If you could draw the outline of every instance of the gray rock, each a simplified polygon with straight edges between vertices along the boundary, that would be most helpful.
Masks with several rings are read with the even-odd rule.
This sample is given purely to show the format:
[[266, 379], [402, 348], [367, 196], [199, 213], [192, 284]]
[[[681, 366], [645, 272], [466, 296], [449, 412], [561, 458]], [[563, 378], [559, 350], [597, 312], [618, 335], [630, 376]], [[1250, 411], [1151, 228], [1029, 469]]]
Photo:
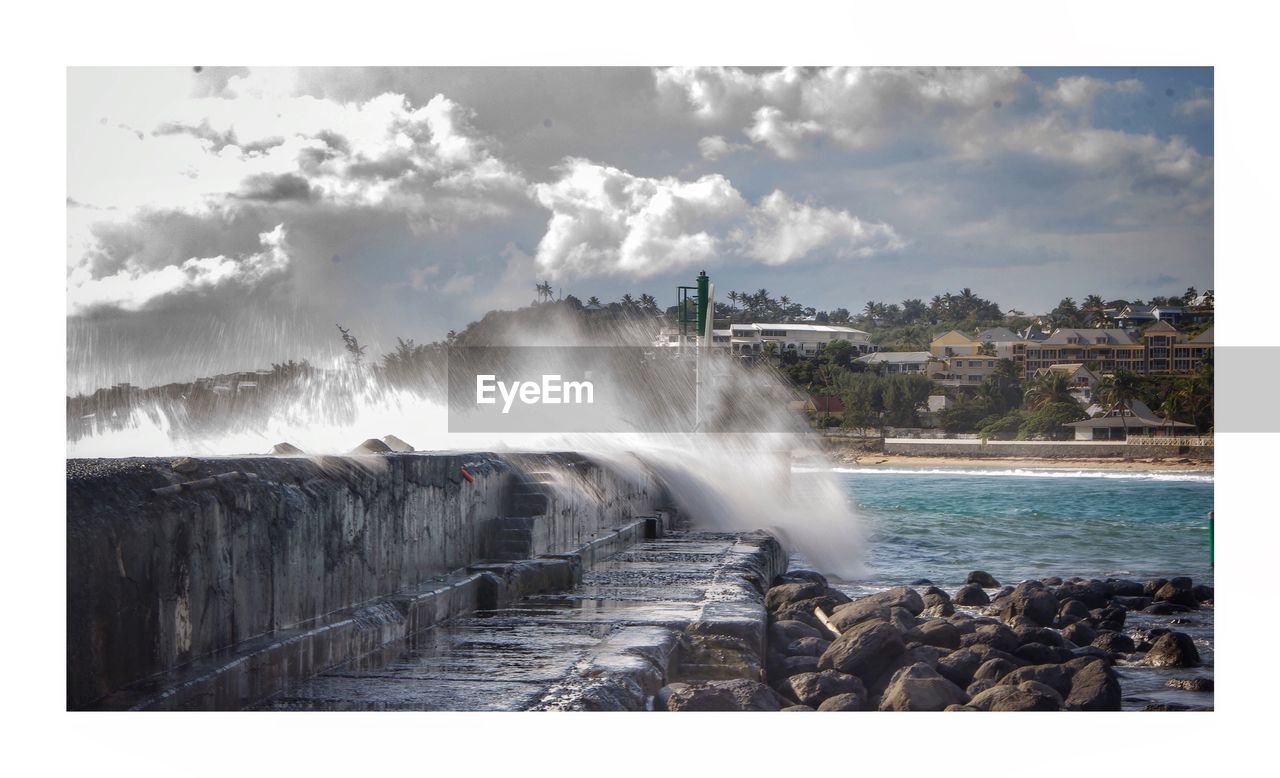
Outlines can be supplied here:
[[771, 653], [766, 668], [769, 680], [775, 683], [800, 673], [818, 671], [818, 657], [808, 656], [789, 656]]
[[1167, 681], [1167, 686], [1188, 691], [1199, 692], [1214, 692], [1214, 683], [1213, 679], [1197, 677], [1191, 678], [1174, 678]]
[[1018, 668], [1011, 671], [998, 681], [1000, 685], [1010, 685], [1015, 686], [1025, 681], [1034, 681], [1045, 684], [1056, 691], [1064, 697], [1069, 694], [1071, 690], [1072, 678], [1075, 673], [1072, 668], [1059, 664], [1049, 664], [1047, 665], [1035, 665]]
[[985, 571], [977, 570], [969, 573], [966, 577], [965, 585], [976, 585], [985, 589], [996, 588], [1001, 585], [993, 576]]
[[350, 452], [349, 455], [369, 455], [394, 453], [390, 447], [381, 440], [375, 438], [371, 438], [366, 440]]
[[829, 586], [829, 583], [825, 576], [815, 571], [800, 569], [798, 570], [790, 570], [777, 576], [771, 584], [773, 586], [789, 583], [814, 582], [821, 584], [824, 588]]
[[830, 616], [830, 621], [842, 634], [858, 624], [868, 621], [875, 620], [888, 621], [890, 616], [889, 608], [878, 602], [862, 598], [837, 608]]
[[819, 597], [826, 593], [827, 586], [813, 581], [807, 581], [796, 583], [787, 583], [771, 587], [765, 595], [765, 608], [770, 611], [776, 611], [781, 607], [789, 603]]
[[1200, 665], [1201, 661], [1198, 651], [1192, 639], [1184, 633], [1173, 631], [1162, 635], [1156, 640], [1147, 654], [1147, 662], [1154, 666], [1173, 667], [1192, 667]]
[[1135, 643], [1129, 636], [1119, 632], [1109, 631], [1104, 631], [1098, 633], [1091, 645], [1101, 648], [1113, 654], [1132, 654], [1136, 649]]
[[865, 679], [876, 676], [905, 651], [905, 644], [900, 632], [885, 621], [875, 620], [856, 624], [833, 642], [818, 660], [819, 669], [833, 669]]
[[1009, 620], [1016, 616], [1022, 616], [1041, 626], [1048, 626], [1052, 624], [1059, 608], [1059, 600], [1037, 582], [1023, 582], [1004, 600], [999, 612], [1002, 618]]
[[974, 681], [989, 680], [995, 683], [1019, 667], [1011, 661], [997, 657], [983, 662], [973, 674]]
[[943, 619], [930, 619], [921, 624], [917, 628], [921, 641], [927, 645], [955, 650], [960, 647], [962, 634], [954, 624]]
[[794, 705], [782, 708], [780, 712], [815, 712], [814, 708], [804, 705]]
[[1055, 664], [1065, 662], [1075, 657], [1071, 650], [1064, 647], [1050, 646], [1040, 643], [1026, 643], [1015, 650], [1014, 655], [1032, 664]]
[[973, 584], [966, 585], [957, 590], [951, 601], [956, 605], [971, 607], [988, 605], [991, 601], [986, 592], [979, 586]]
[[1112, 604], [1130, 610], [1143, 610], [1152, 604], [1152, 598], [1144, 596], [1116, 596], [1111, 599]]
[[655, 698], [666, 703], [663, 709], [669, 711], [737, 711], [741, 709], [735, 695], [728, 689], [715, 686], [708, 683], [692, 683], [690, 684], [674, 684], [659, 690]]
[[895, 673], [881, 698], [879, 711], [941, 711], [950, 705], [964, 705], [969, 699], [964, 690], [942, 676], [934, 669], [923, 663], [916, 663]]
[[1184, 588], [1177, 586], [1172, 581], [1162, 586], [1155, 594], [1153, 599], [1157, 602], [1167, 602], [1185, 606], [1191, 610], [1199, 609], [1200, 601], [1195, 595], [1189, 585]]
[[803, 622], [794, 620], [780, 620], [769, 626], [769, 641], [779, 646], [785, 646], [798, 639], [807, 637], [814, 638], [823, 638], [822, 631]]
[[781, 696], [774, 690], [765, 684], [750, 680], [740, 679], [716, 681], [709, 682], [711, 686], [728, 691], [738, 704], [738, 710], [749, 711], [761, 711], [776, 712], [789, 705], [790, 701]]
[[1069, 618], [1074, 622], [1089, 618], [1090, 616], [1090, 611], [1089, 607], [1079, 600], [1070, 599], [1061, 603], [1058, 613], [1061, 618]]
[[1069, 710], [1098, 711], [1119, 711], [1121, 707], [1121, 688], [1115, 672], [1102, 661], [1091, 661], [1074, 672], [1069, 692], [1065, 699], [1065, 707]]
[[961, 648], [939, 659], [937, 667], [938, 672], [962, 688], [967, 687], [974, 679], [974, 675], [981, 665], [993, 658], [1002, 658], [1018, 666], [1024, 666], [1026, 662], [1010, 654], [1000, 651], [985, 644], [980, 644]]
[[173, 471], [182, 474], [191, 474], [197, 472], [200, 466], [199, 460], [185, 456], [176, 458], [170, 462], [170, 466]]
[[817, 708], [823, 702], [829, 698], [841, 694], [858, 695], [865, 705], [867, 691], [862, 681], [856, 676], [832, 670], [825, 670], [817, 673], [805, 673], [792, 676], [779, 686], [779, 691], [799, 703]]
[[296, 456], [304, 454], [303, 450], [292, 444], [287, 442], [281, 442], [274, 445], [268, 455], [277, 456]]
[[828, 698], [821, 703], [817, 709], [820, 712], [861, 711], [865, 709], [866, 699], [856, 694], [842, 693]]
[[831, 641], [820, 638], [808, 637], [796, 639], [787, 645], [784, 652], [789, 656], [812, 656], [817, 657], [822, 655], [829, 646]]
[[990, 678], [975, 679], [971, 684], [969, 684], [965, 691], [971, 698], [997, 685], [996, 681]]
[[997, 685], [986, 690], [973, 697], [967, 705], [971, 708], [984, 711], [1052, 711], [1059, 710], [1058, 703], [1054, 698], [1035, 689], [1009, 685]]
[[967, 646], [979, 644], [986, 644], [1006, 653], [1013, 653], [1022, 644], [1017, 635], [1011, 628], [1001, 624], [979, 624], [972, 634], [962, 635], [961, 646]]
[[393, 451], [397, 453], [411, 453], [415, 451], [414, 447], [398, 437], [394, 435], [385, 435], [382, 439], [385, 444]]

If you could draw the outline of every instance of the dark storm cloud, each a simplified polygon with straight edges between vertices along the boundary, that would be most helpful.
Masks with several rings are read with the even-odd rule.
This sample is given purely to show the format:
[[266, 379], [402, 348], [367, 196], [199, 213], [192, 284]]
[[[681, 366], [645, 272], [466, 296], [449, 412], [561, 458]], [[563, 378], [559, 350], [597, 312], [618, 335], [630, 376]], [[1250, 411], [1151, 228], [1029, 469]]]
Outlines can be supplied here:
[[291, 173], [277, 175], [267, 174], [254, 175], [245, 181], [240, 191], [233, 196], [239, 199], [271, 203], [288, 202], [308, 202], [316, 199], [317, 195], [309, 182], [301, 176]]

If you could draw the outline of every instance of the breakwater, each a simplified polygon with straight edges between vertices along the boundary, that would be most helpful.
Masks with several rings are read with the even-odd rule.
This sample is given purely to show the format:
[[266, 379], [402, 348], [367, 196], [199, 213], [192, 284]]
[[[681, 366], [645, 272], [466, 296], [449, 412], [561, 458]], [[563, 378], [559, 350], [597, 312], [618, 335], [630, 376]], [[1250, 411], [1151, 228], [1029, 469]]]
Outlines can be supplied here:
[[595, 560], [634, 543], [664, 520], [667, 498], [661, 486], [640, 466], [623, 472], [574, 454], [498, 455], [482, 454], [387, 454], [341, 457], [67, 460], [67, 708], [237, 708], [252, 704], [306, 678], [477, 607], [496, 607], [534, 591], [571, 588]]

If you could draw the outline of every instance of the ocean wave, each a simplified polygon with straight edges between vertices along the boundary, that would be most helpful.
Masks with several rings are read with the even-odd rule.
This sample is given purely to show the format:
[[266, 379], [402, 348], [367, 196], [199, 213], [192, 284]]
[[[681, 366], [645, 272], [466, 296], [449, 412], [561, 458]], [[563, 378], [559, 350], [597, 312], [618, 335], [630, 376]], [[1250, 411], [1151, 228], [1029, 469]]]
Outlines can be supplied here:
[[1054, 468], [1009, 468], [1005, 469], [945, 468], [913, 468], [868, 466], [856, 468], [837, 467], [831, 468], [793, 467], [792, 473], [819, 472], [831, 472], [861, 475], [927, 475], [1048, 478], [1096, 478], [1126, 480], [1213, 483], [1214, 477], [1211, 471], [1192, 470], [1188, 471], [1150, 471]]

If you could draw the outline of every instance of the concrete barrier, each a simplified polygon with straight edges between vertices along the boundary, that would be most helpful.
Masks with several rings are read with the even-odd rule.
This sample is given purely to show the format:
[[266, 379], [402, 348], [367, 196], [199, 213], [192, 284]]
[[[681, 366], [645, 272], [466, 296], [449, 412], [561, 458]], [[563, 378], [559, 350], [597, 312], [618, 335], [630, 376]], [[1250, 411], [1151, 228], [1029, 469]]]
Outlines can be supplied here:
[[[645, 516], [664, 503], [659, 486], [647, 475], [621, 475], [577, 455], [394, 454], [356, 457], [204, 459], [181, 475], [160, 459], [68, 460], [67, 708], [232, 707], [253, 702], [287, 684], [471, 608], [485, 598], [509, 597], [526, 587], [563, 585], [610, 542], [630, 542], [646, 530]], [[558, 556], [502, 576], [493, 568], [467, 570], [492, 557], [497, 525], [528, 492], [529, 474], [536, 471], [546, 493], [545, 513], [536, 518], [540, 550]]]

